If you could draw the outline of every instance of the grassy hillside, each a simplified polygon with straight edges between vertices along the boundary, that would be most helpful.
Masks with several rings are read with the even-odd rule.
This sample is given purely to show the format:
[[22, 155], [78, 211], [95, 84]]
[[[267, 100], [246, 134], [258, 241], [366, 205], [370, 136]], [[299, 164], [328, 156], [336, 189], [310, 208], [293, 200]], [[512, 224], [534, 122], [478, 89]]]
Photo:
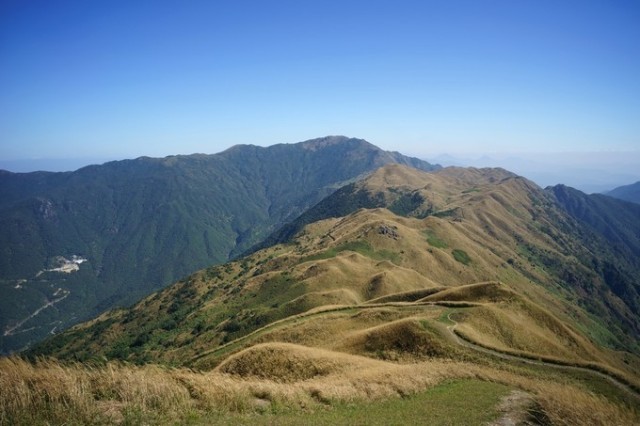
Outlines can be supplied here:
[[[581, 250], [581, 240], [569, 234], [558, 239], [561, 213], [544, 191], [527, 181], [502, 170], [444, 170], [434, 175], [389, 165], [358, 185], [358, 191], [367, 191], [392, 206], [408, 194], [424, 201], [403, 216], [384, 208], [362, 209], [341, 218], [332, 218], [309, 224], [292, 241], [263, 250], [241, 260], [200, 271], [162, 292], [149, 296], [131, 309], [115, 311], [76, 328], [40, 346], [32, 353], [52, 353], [64, 358], [86, 360], [98, 356], [140, 362], [158, 359], [170, 364], [189, 365], [197, 358], [199, 365], [214, 365], [216, 356], [205, 362], [202, 353], [247, 335], [283, 319], [327, 306], [358, 306], [367, 302], [471, 303], [472, 309], [465, 313], [467, 321], [459, 328], [480, 342], [497, 347], [590, 362], [600, 362], [625, 369], [626, 356], [602, 349], [602, 345], [615, 349], [636, 350], [637, 336], [618, 331], [628, 324], [617, 320], [620, 312], [607, 311], [597, 319], [579, 305], [601, 307], [569, 282], [564, 282], [565, 272], [545, 263], [549, 258], [564, 259], [567, 268], [590, 277], [592, 285], [615, 301], [616, 297], [594, 271], [586, 270], [569, 249]], [[508, 337], [507, 328], [513, 334], [523, 326], [529, 326], [528, 336]], [[629, 314], [629, 325], [637, 324], [637, 318]], [[497, 326], [506, 327], [499, 335], [494, 335]], [[434, 212], [422, 218], [425, 210]], [[620, 307], [628, 306], [620, 299]]]
[[[637, 411], [625, 403], [607, 398], [584, 387], [572, 377], [557, 373], [552, 377], [541, 370], [516, 371], [479, 365], [475, 363], [431, 360], [406, 365], [383, 361], [374, 361], [351, 356], [348, 370], [328, 371], [326, 375], [306, 380], [280, 381], [212, 372], [200, 373], [185, 369], [170, 369], [149, 365], [140, 367], [112, 363], [102, 367], [60, 364], [54, 361], [40, 362], [34, 365], [15, 359], [0, 359], [0, 383], [4, 391], [0, 397], [0, 424], [22, 425], [43, 424], [295, 424], [414, 424], [428, 420], [430, 424], [482, 424], [505, 416], [541, 424], [592, 425], [634, 425], [640, 420]], [[328, 354], [330, 364], [346, 356]], [[306, 349], [297, 354], [295, 346], [287, 355], [306, 356]], [[313, 357], [313, 361], [323, 361], [322, 354]], [[513, 398], [519, 397], [520, 404], [514, 404]]]
[[[237, 146], [219, 154], [178, 156], [159, 159], [143, 158], [87, 167], [71, 173], [0, 173], [0, 330], [0, 352], [16, 350], [109, 308], [126, 305], [203, 267], [224, 262], [258, 242], [279, 226], [295, 217], [343, 184], [390, 162], [397, 162], [424, 169], [433, 168], [428, 163], [381, 150], [363, 140], [340, 137], [328, 137], [301, 143], [268, 147]], [[75, 254], [86, 259], [77, 273], [38, 273], [50, 268], [59, 256], [69, 259]]]
[[[309, 223], [281, 243], [226, 264], [204, 269], [142, 300], [132, 308], [112, 311], [52, 338], [29, 351], [29, 357], [55, 356], [59, 361], [24, 362], [10, 359], [0, 366], [0, 377], [18, 398], [8, 397], [2, 401], [5, 419], [14, 419], [59, 418], [62, 401], [71, 401], [76, 419], [96, 416], [113, 422], [134, 422], [145, 417], [159, 423], [184, 422], [232, 424], [258, 423], [375, 422], [374, 416], [408, 416], [420, 406], [431, 406], [435, 413], [459, 399], [470, 398], [475, 387], [484, 389], [484, 397], [467, 406], [471, 421], [451, 412], [445, 415], [462, 422], [491, 421], [509, 411], [522, 420], [559, 424], [635, 424], [639, 421], [640, 362], [635, 335], [621, 333], [612, 308], [598, 318], [589, 312], [588, 294], [566, 278], [566, 271], [588, 275], [592, 287], [606, 291], [607, 284], [581, 262], [585, 235], [565, 232], [583, 229], [549, 194], [526, 180], [500, 169], [446, 169], [434, 174], [399, 166], [388, 166], [348, 188], [363, 199], [379, 200], [384, 206], [357, 209], [344, 215], [312, 213], [325, 219]], [[342, 208], [336, 200], [349, 199], [343, 190], [318, 205]], [[41, 395], [51, 402], [45, 411]], [[24, 390], [22, 383], [40, 383]]]

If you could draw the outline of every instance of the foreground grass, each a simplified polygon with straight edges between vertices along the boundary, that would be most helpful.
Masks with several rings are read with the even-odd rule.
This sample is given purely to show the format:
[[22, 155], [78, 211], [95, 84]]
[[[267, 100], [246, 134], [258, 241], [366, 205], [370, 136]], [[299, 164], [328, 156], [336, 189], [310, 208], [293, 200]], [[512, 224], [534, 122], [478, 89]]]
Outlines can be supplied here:
[[[411, 364], [401, 364], [287, 344], [265, 344], [234, 356], [226, 373], [216, 371], [200, 373], [185, 369], [173, 369], [151, 365], [139, 366], [112, 363], [93, 367], [86, 364], [63, 364], [53, 360], [41, 360], [34, 364], [17, 358], [0, 358], [0, 425], [179, 424], [398, 424], [481, 424], [496, 417], [496, 402], [511, 389], [521, 389], [531, 394], [539, 412], [553, 424], [568, 425], [638, 425], [640, 420], [636, 407], [615, 402], [570, 384], [529, 377], [472, 363], [446, 360], [432, 360]], [[283, 368], [300, 374], [283, 381], [280, 372]]]
[[214, 422], [218, 424], [241, 425], [247, 424], [260, 425], [299, 425], [303, 424], [324, 425], [395, 425], [418, 424], [441, 425], [479, 425], [495, 420], [500, 414], [495, 410], [502, 397], [509, 393], [509, 387], [500, 384], [476, 380], [457, 380], [446, 382], [426, 391], [402, 398], [394, 398], [376, 403], [342, 404], [313, 412], [295, 412], [255, 415], [229, 415], [203, 420], [206, 423]]

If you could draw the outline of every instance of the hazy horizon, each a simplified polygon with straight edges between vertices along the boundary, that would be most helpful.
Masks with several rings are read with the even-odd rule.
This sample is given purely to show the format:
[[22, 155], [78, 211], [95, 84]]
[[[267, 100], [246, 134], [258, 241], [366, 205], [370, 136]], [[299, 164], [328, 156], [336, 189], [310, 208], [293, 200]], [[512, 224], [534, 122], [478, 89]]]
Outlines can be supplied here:
[[[631, 184], [640, 181], [640, 151], [615, 152], [617, 151], [576, 152], [447, 152], [433, 149], [428, 152], [399, 152], [444, 166], [483, 167], [501, 167], [525, 177], [544, 187], [563, 183], [587, 193], [605, 192], [620, 186]], [[0, 169], [16, 173], [25, 173], [37, 171], [59, 172], [74, 171], [86, 166], [103, 164], [107, 162], [133, 159], [138, 157], [108, 158], [88, 158], [42, 158], [7, 160], [0, 159]], [[174, 152], [156, 156], [188, 155], [196, 153]], [[223, 151], [233, 145], [230, 145], [217, 152], [200, 152], [204, 154], [215, 154]], [[297, 143], [292, 141], [283, 143]]]

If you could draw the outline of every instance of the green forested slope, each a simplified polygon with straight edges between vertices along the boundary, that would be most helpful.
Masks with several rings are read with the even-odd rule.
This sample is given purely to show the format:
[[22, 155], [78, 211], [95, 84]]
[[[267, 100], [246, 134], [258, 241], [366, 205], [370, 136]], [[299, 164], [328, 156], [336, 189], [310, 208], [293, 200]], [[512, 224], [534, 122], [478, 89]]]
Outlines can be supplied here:
[[[610, 319], [612, 327], [621, 327], [622, 332], [629, 335], [640, 336], [640, 206], [599, 194], [588, 195], [569, 187], [559, 185], [548, 189], [561, 209], [575, 220], [569, 224], [574, 238], [581, 242], [580, 248], [573, 253], [583, 268], [569, 268], [564, 265], [555, 266], [564, 270], [565, 282], [578, 288], [587, 295], [582, 300], [594, 314]], [[591, 276], [579, 273], [579, 270], [590, 270]]]
[[640, 204], [640, 182], [636, 182], [636, 183], [628, 185], [621, 186], [614, 189], [606, 193], [606, 195], [623, 200], [632, 202]]
[[[19, 349], [47, 335], [113, 306], [127, 304], [200, 268], [225, 261], [256, 243], [285, 222], [295, 217], [343, 184], [390, 162], [397, 162], [428, 170], [433, 168], [429, 163], [383, 151], [363, 140], [340, 137], [328, 137], [295, 144], [283, 144], [270, 147], [236, 146], [219, 154], [179, 156], [118, 161], [65, 173], [0, 173], [0, 326], [3, 331], [0, 348], [4, 352]], [[58, 255], [69, 259], [74, 254], [87, 259], [75, 273], [38, 272], [55, 267]], [[37, 310], [37, 315], [21, 324]]]

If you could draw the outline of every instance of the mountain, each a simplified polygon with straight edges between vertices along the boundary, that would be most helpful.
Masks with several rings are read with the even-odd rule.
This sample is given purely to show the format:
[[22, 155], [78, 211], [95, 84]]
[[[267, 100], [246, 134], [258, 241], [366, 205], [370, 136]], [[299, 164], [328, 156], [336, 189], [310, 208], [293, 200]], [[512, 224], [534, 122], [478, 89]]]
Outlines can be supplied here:
[[606, 195], [620, 199], [640, 204], [640, 181], [633, 184], [618, 187], [606, 193]]
[[[526, 254], [526, 262], [552, 272], [554, 284], [578, 295], [576, 301], [592, 315], [607, 319], [607, 323], [617, 338], [636, 346], [640, 332], [640, 206], [596, 194], [590, 195], [563, 185], [548, 188], [544, 192], [529, 182], [527, 195], [533, 204], [528, 210], [541, 209], [526, 221], [526, 231], [513, 231], [518, 249]], [[366, 185], [360, 182], [347, 185], [322, 201], [295, 220], [275, 232], [254, 249], [260, 249], [270, 245], [288, 242], [308, 224], [328, 218], [345, 216], [360, 209], [385, 207], [394, 213], [422, 218], [431, 216], [464, 218], [464, 210], [458, 206], [452, 208], [442, 201], [444, 194], [451, 198], [449, 188], [452, 183], [441, 184], [430, 194], [418, 189], [421, 184], [413, 182], [411, 191], [406, 190], [411, 178], [396, 171], [390, 189], [374, 191], [370, 189], [370, 183], [377, 175], [372, 176]], [[493, 182], [524, 179], [502, 169], [482, 169], [485, 175], [494, 170]], [[553, 238], [557, 247], [553, 250], [529, 242], [542, 237], [528, 237], [529, 233], [539, 234], [541, 230], [544, 238]], [[433, 177], [459, 173], [466, 176], [476, 173], [476, 169], [447, 168], [433, 175]], [[480, 224], [492, 235], [491, 219], [484, 219]], [[546, 219], [546, 223], [540, 223], [540, 216]], [[428, 186], [435, 187], [431, 181]]]
[[260, 241], [272, 231], [301, 213], [341, 186], [388, 163], [399, 163], [426, 170], [438, 168], [423, 161], [380, 149], [363, 140], [338, 136], [321, 138], [295, 144], [281, 144], [265, 148], [247, 145], [235, 146], [219, 154], [179, 156], [118, 161], [62, 173], [41, 172], [21, 174], [0, 171], [0, 326], [3, 330], [0, 347], [3, 353], [20, 349], [64, 328], [113, 307], [126, 305], [198, 269], [227, 261]]
[[564, 280], [577, 286], [587, 295], [582, 301], [593, 314], [606, 317], [611, 324], [623, 324], [621, 331], [637, 338], [640, 334], [640, 325], [637, 320], [640, 316], [640, 237], [640, 206], [599, 194], [586, 195], [580, 191], [561, 185], [548, 189], [553, 195], [560, 208], [576, 222], [570, 224], [575, 239], [580, 245], [573, 248], [573, 253], [583, 272], [561, 265], [557, 267], [563, 269]]
[[[234, 423], [235, 416], [253, 412], [252, 423], [314, 423], [318, 412], [342, 413], [344, 405], [376, 412], [380, 399], [413, 401], [426, 389], [452, 394], [455, 401], [477, 401], [461, 391], [480, 382], [499, 383], [507, 389], [503, 394], [494, 387], [485, 392], [495, 397], [487, 408], [473, 410], [495, 412], [501, 396], [524, 398], [519, 414], [532, 424], [597, 424], [637, 424], [640, 399], [639, 318], [635, 310], [638, 269], [631, 261], [634, 242], [630, 237], [640, 228], [634, 205], [605, 197], [590, 197], [567, 187], [541, 188], [526, 179], [502, 169], [447, 168], [430, 173], [391, 163], [365, 178], [342, 187], [271, 236], [274, 245], [253, 250], [245, 257], [201, 270], [141, 300], [130, 308], [113, 310], [40, 343], [26, 353], [28, 357], [52, 356], [64, 361], [89, 362], [91, 369], [72, 364], [17, 364], [6, 367], [25, 372], [14, 380], [15, 393], [28, 376], [46, 388], [47, 365], [72, 377], [63, 383], [84, 383], [81, 391], [62, 393], [55, 405], [91, 407], [99, 414], [136, 408], [150, 416], [166, 405], [162, 401], [187, 399], [176, 411], [201, 414], [207, 423], [213, 406], [222, 417], [218, 423]], [[125, 394], [121, 384], [149, 393], [164, 392], [153, 405], [134, 405], [136, 390]], [[68, 404], [84, 393], [84, 404]], [[602, 221], [609, 223], [609, 235], [602, 233]], [[305, 420], [296, 419], [300, 412], [312, 412]], [[22, 413], [38, 410], [28, 403]], [[124, 365], [109, 363], [115, 359], [129, 362]], [[465, 383], [454, 392], [451, 383]]]
[[[82, 359], [97, 355], [135, 360], [159, 357], [166, 362], [186, 363], [206, 347], [214, 347], [277, 320], [324, 305], [365, 303], [391, 297], [425, 297], [433, 291], [491, 282], [555, 313], [564, 322], [583, 328], [585, 333], [599, 345], [636, 351], [640, 332], [640, 319], [637, 310], [639, 284], [633, 275], [640, 265], [619, 261], [621, 247], [627, 247], [629, 260], [633, 258], [634, 243], [621, 239], [618, 249], [596, 232], [596, 227], [585, 228], [582, 220], [567, 212], [566, 202], [560, 204], [562, 188], [543, 190], [527, 180], [502, 169], [469, 169], [447, 168], [431, 174], [400, 166], [386, 166], [367, 178], [335, 192], [298, 219], [316, 218], [298, 225], [275, 245], [225, 265], [206, 269], [157, 294], [149, 297], [129, 310], [116, 311], [51, 341], [53, 353]], [[613, 274], [619, 281], [608, 279]]]

